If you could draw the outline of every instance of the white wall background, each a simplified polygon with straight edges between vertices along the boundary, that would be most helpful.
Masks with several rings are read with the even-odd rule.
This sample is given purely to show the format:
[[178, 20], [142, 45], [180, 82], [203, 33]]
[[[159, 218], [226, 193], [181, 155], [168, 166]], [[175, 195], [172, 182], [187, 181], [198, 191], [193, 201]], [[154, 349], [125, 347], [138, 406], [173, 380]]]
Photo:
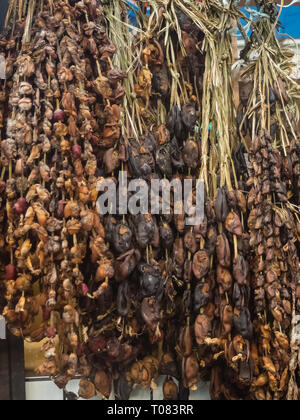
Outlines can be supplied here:
[[[35, 382], [26, 382], [26, 400], [36, 401], [40, 400], [45, 401], [59, 401], [63, 400], [63, 391], [59, 390], [54, 383], [48, 381], [42, 382], [42, 381]], [[191, 392], [190, 396], [190, 400], [198, 400], [203, 401], [210, 400], [209, 391], [209, 385], [204, 383], [199, 385], [197, 391]], [[135, 401], [150, 400], [150, 392], [141, 388], [137, 387], [133, 392], [131, 396], [131, 400]], [[160, 377], [156, 382], [158, 386], [154, 393], [154, 400], [163, 400], [163, 396], [162, 389], [165, 377]], [[78, 388], [79, 380], [76, 380], [69, 383], [67, 390], [70, 392], [78, 393]], [[113, 400], [113, 392], [111, 398], [109, 398]], [[95, 398], [96, 401], [99, 398]]]

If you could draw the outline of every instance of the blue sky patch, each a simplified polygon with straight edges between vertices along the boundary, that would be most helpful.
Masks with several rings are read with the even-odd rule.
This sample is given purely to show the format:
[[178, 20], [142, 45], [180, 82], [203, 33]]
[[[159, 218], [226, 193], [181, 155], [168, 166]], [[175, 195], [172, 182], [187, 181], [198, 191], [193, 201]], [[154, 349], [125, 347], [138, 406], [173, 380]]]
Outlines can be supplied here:
[[[300, 38], [300, 6], [290, 6], [292, 7], [283, 8], [282, 13], [279, 20], [281, 24], [280, 28], [277, 35], [281, 38], [287, 37], [287, 35], [293, 38]], [[246, 15], [249, 15], [246, 10], [246, 8], [241, 8]], [[249, 9], [256, 11], [257, 9], [253, 7]], [[243, 22], [243, 26], [246, 25], [246, 22]]]

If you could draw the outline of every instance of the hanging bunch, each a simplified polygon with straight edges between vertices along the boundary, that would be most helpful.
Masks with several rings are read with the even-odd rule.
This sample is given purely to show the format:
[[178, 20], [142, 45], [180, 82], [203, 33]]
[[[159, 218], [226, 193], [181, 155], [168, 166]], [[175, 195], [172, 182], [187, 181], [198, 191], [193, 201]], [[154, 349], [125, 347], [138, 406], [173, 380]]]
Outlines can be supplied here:
[[[294, 398], [298, 400], [298, 390], [295, 379], [297, 343], [295, 333], [298, 305], [296, 292], [299, 281], [299, 255], [297, 249], [297, 244], [299, 237], [299, 175], [297, 167], [299, 159], [299, 141], [297, 132], [298, 110], [296, 103], [299, 89], [288, 71], [291, 54], [280, 46], [275, 34], [275, 30], [279, 17], [277, 9], [268, 3], [262, 3], [261, 9], [264, 15], [253, 27], [252, 41], [245, 49], [250, 64], [243, 70], [240, 96], [243, 118], [239, 118], [239, 127], [242, 138], [249, 149], [249, 164], [250, 177], [246, 183], [249, 188], [248, 207], [250, 211], [248, 222], [253, 259], [251, 265], [253, 277], [255, 339], [252, 348], [253, 360], [255, 361], [254, 380], [251, 390], [253, 398], [262, 400]], [[253, 50], [256, 58], [251, 60]]]
[[[7, 19], [7, 30], [2, 36], [1, 48], [7, 59], [7, 79], [3, 93], [5, 106], [2, 114], [6, 119], [1, 146], [2, 173], [5, 196], [3, 202], [6, 223], [4, 261], [8, 261], [1, 286], [5, 295], [4, 313], [10, 328], [15, 334], [37, 342], [44, 340], [45, 363], [37, 370], [40, 375], [51, 375], [58, 386], [62, 388], [77, 374], [83, 375], [80, 393], [84, 398], [90, 391], [93, 397], [97, 391], [106, 398], [110, 392], [102, 387], [102, 383], [111, 383], [110, 372], [104, 362], [100, 370], [94, 365], [93, 355], [99, 353], [94, 323], [113, 309], [113, 289], [109, 282], [114, 274], [113, 263], [114, 259], [105, 242], [105, 235], [96, 206], [98, 181], [113, 158], [110, 147], [120, 138], [120, 103], [125, 93], [121, 84], [125, 76], [121, 71], [113, 69], [111, 60], [117, 49], [107, 37], [105, 15], [96, 1], [75, 2], [71, 1], [37, 2], [33, 1], [17, 4], [12, 0]], [[119, 348], [123, 358], [116, 356], [114, 363], [135, 359], [135, 351], [131, 346]], [[114, 330], [117, 325], [111, 320], [98, 328]], [[33, 320], [42, 315], [42, 320], [38, 330], [32, 330]], [[19, 20], [13, 12], [18, 5]]]
[[[46, 360], [37, 370], [37, 375], [50, 376], [71, 400], [78, 397], [67, 392], [68, 382], [77, 375], [81, 375], [78, 396], [87, 400], [97, 395], [105, 399], [110, 398], [113, 381], [116, 399], [128, 400], [136, 385], [154, 391], [159, 375], [166, 375], [163, 390], [165, 400], [188, 399], [189, 390], [195, 390], [200, 380], [211, 381], [211, 399], [241, 400], [298, 399], [297, 377], [299, 342], [297, 331], [300, 306], [299, 252], [299, 151], [297, 98], [300, 90], [290, 74], [291, 53], [280, 46], [274, 32], [279, 20], [276, 7], [268, 2], [259, 2], [256, 22], [246, 18], [232, 1], [225, 5], [219, 2], [149, 1], [149, 14], [142, 1], [138, 3], [135, 29], [129, 23], [127, 2], [119, 0], [100, 6], [96, 0], [74, 0], [24, 1], [11, 0], [5, 30], [0, 39], [0, 55], [6, 59], [6, 80], [0, 82], [0, 130], [1, 134], [0, 179], [0, 308], [12, 333], [28, 341], [41, 343]], [[151, 187], [153, 179], [161, 182], [155, 198], [169, 208], [168, 214], [148, 211], [124, 214], [123, 203], [137, 198], [128, 189], [128, 181], [137, 179], [141, 189]], [[241, 55], [245, 63], [241, 76], [240, 105], [236, 113], [234, 105], [232, 33], [236, 20], [247, 44]], [[115, 187], [117, 199], [103, 216], [98, 190], [107, 190], [107, 181]], [[188, 225], [187, 214], [192, 217], [200, 184], [201, 188], [202, 212], [193, 226]], [[193, 186], [188, 197], [180, 197], [175, 186], [191, 180]], [[239, 22], [243, 17], [252, 27], [252, 37], [248, 37]], [[170, 181], [173, 185], [170, 202], [164, 203]], [[146, 204], [140, 199], [135, 201], [143, 211]]]

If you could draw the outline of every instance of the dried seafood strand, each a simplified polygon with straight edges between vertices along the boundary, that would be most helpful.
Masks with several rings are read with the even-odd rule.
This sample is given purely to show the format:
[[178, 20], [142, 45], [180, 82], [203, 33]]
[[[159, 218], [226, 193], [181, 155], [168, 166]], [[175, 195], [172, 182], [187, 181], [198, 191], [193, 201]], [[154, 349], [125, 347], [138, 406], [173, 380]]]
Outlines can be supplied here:
[[15, 6], [16, 0], [10, 0], [8, 10], [6, 15], [5, 24], [4, 23], [5, 28], [7, 28], [9, 23], [12, 16], [12, 11], [14, 10]]
[[[182, 335], [183, 343], [179, 346], [182, 348], [178, 350], [184, 353], [187, 355], [183, 357], [183, 376], [185, 377], [186, 373], [188, 373], [187, 369], [190, 363], [195, 367], [196, 365], [194, 364], [195, 360], [194, 356], [190, 352], [186, 353], [184, 345], [185, 345], [184, 342], [187, 343], [191, 341], [190, 331], [190, 327], [184, 327], [182, 331]], [[194, 376], [191, 377], [189, 381], [189, 386], [194, 387], [195, 382], [193, 381], [197, 381], [198, 371], [196, 368], [193, 373]], [[186, 279], [189, 280], [190, 272], [190, 261], [191, 260], [187, 259], [185, 269], [185, 273]], [[193, 139], [190, 139], [185, 145], [185, 152], [188, 152], [189, 149], [191, 149], [193, 143]], [[227, 182], [230, 187], [231, 187], [231, 181], [229, 173], [229, 167], [227, 167], [227, 162], [225, 166], [227, 169], [226, 182]], [[185, 294], [186, 298], [186, 302], [188, 302], [188, 297], [190, 292], [189, 287], [188, 287]], [[185, 71], [181, 71], [180, 73], [184, 78]], [[200, 258], [204, 257], [205, 252], [202, 252], [202, 257], [200, 257], [200, 253], [199, 255], [199, 259]], [[222, 144], [224, 144], [225, 150], [227, 149], [228, 145], [226, 146], [226, 142]], [[189, 81], [189, 76], [187, 73], [187, 84]], [[188, 165], [188, 161], [186, 159], [185, 163], [189, 166], [190, 166], [190, 164]], [[229, 296], [227, 296], [227, 301], [229, 304]], [[236, 240], [235, 238], [235, 252], [236, 250]], [[167, 39], [168, 37], [167, 32], [165, 35]], [[206, 261], [209, 261], [207, 257], [206, 256]], [[179, 112], [175, 110], [171, 112]], [[225, 178], [222, 184], [223, 186], [224, 184]], [[195, 91], [199, 90], [196, 87]], [[222, 125], [220, 125], [220, 126], [222, 130]], [[189, 175], [191, 175], [191, 172], [189, 172]], [[186, 86], [185, 82], [183, 85]], [[207, 323], [205, 328], [206, 328], [208, 324]], [[177, 21], [177, 17], [176, 15], [176, 19]], [[194, 163], [192, 163], [193, 167]], [[164, 167], [163, 172], [165, 169]], [[196, 264], [195, 267], [196, 269]]]
[[[95, 295], [99, 299], [105, 299], [105, 294], [109, 295], [111, 288], [109, 284], [109, 280], [112, 276], [112, 274], [109, 274], [110, 278], [107, 277], [107, 274], [105, 274], [105, 281], [98, 291], [94, 293], [94, 297]], [[124, 334], [124, 330], [122, 328], [122, 334], [120, 338], [119, 337], [120, 346], [121, 346], [118, 351], [119, 352], [123, 351], [122, 350], [122, 349], [126, 349], [128, 356], [128, 350], [132, 351], [132, 347], [126, 343], [126, 340], [123, 344], [122, 339], [123, 338], [125, 338], [123, 332]], [[108, 254], [108, 258], [106, 264], [108, 264], [108, 268], [111, 272], [112, 266], [110, 269], [110, 264], [111, 266], [112, 262], [110, 262], [111, 257], [109, 251]], [[120, 295], [122, 298], [122, 292], [126, 294], [126, 285], [123, 292], [123, 286], [120, 285], [119, 290], [120, 288]], [[102, 271], [103, 271], [101, 266], [99, 266], [99, 275], [101, 275]], [[114, 150], [117, 151], [117, 144], [115, 144], [115, 146]], [[120, 358], [121, 353], [117, 353], [120, 355], [115, 357]], [[124, 311], [125, 310], [121, 307], [120, 306], [120, 310]], [[117, 344], [112, 341], [112, 345], [113, 345]], [[108, 106], [108, 110], [110, 106], [110, 104], [109, 103]], [[118, 325], [114, 328], [118, 329]], [[110, 314], [107, 312], [106, 316]], [[123, 328], [126, 328], [125, 324]], [[111, 66], [111, 61], [110, 63], [110, 68]], [[115, 110], [118, 108], [114, 108]], [[110, 170], [107, 171], [110, 172]], [[99, 316], [98, 319], [100, 319]], [[103, 298], [102, 297], [103, 294]]]
[[[131, 116], [134, 112], [133, 97], [134, 86], [132, 74], [132, 69], [135, 58], [132, 57], [132, 51], [130, 48], [130, 34], [127, 28], [121, 26], [121, 31], [119, 34], [120, 27], [119, 22], [124, 21], [128, 25], [128, 19], [127, 8], [124, 2], [110, 3], [109, 8], [106, 9], [107, 18], [110, 23], [110, 32], [109, 34], [112, 42], [121, 46], [114, 58], [114, 64], [125, 73], [127, 73], [127, 77], [124, 81], [124, 87], [126, 94], [123, 101], [123, 107], [124, 111], [122, 116], [123, 120], [122, 129], [122, 134], [129, 139], [129, 128], [132, 121], [130, 123], [127, 109], [130, 115], [129, 109], [132, 109]], [[136, 113], [139, 120], [139, 127], [142, 132], [141, 123], [139, 117], [139, 113]], [[122, 167], [124, 170], [124, 162], [122, 162]], [[137, 132], [135, 136], [138, 141]]]
[[[222, 176], [215, 205], [218, 216], [220, 239], [218, 261], [225, 249], [228, 255], [229, 244], [226, 237], [222, 236], [224, 231], [223, 224], [226, 220], [226, 229], [233, 237], [235, 255], [233, 260], [235, 269], [245, 260], [238, 253], [237, 247], [238, 239], [242, 234], [239, 218], [234, 211], [228, 214], [228, 208], [225, 185], [227, 186], [231, 203], [235, 193], [232, 187], [231, 175], [235, 181], [236, 189], [238, 185], [232, 158], [229, 137], [233, 136], [230, 123], [233, 119], [232, 90], [227, 81], [230, 73], [231, 61], [226, 64], [220, 74], [216, 73], [219, 66], [211, 62], [218, 63], [218, 48], [220, 41], [213, 42], [214, 34], [205, 38], [204, 49], [206, 53], [206, 69], [215, 69], [212, 76], [208, 70], [204, 75], [204, 82], [202, 130], [202, 157], [203, 161], [201, 177], [206, 179], [206, 187], [211, 197], [211, 189], [213, 185], [213, 197], [216, 193], [216, 184], [208, 184], [208, 176], [207, 165], [210, 152], [209, 143], [209, 126], [212, 120], [211, 138], [214, 134], [219, 137], [217, 146], [212, 145], [211, 156], [215, 156], [213, 151], [215, 146], [220, 150], [220, 154], [212, 165], [218, 168], [218, 159]], [[203, 339], [209, 347], [217, 349], [215, 360], [225, 357], [229, 366], [239, 373], [239, 367], [243, 363], [248, 362], [247, 352], [240, 359], [240, 353], [230, 355], [227, 350], [229, 346], [236, 342], [236, 349], [238, 349], [238, 343], [244, 347], [243, 353], [249, 346], [247, 340], [238, 335], [233, 339], [230, 334], [233, 329], [233, 311], [231, 299], [231, 294], [233, 282], [229, 269], [232, 263], [229, 256], [223, 266], [219, 265], [217, 276], [220, 283], [220, 297], [222, 304], [218, 299], [214, 302], [219, 309], [220, 320], [223, 324], [223, 337], [211, 339], [212, 327], [207, 330], [207, 337]], [[220, 108], [217, 93], [211, 101], [211, 86], [222, 86], [222, 92], [221, 96], [223, 99], [223, 86], [228, 94], [224, 95], [224, 102]], [[247, 308], [239, 307], [235, 311], [236, 324], [246, 313]], [[226, 46], [226, 40], [220, 49], [224, 55], [224, 51], [229, 51], [229, 58], [231, 53], [231, 41]], [[226, 248], [222, 250], [222, 240], [227, 243]], [[228, 110], [226, 117], [220, 113]], [[237, 190], [237, 194], [241, 200], [242, 194]], [[226, 26], [226, 19], [221, 22]], [[207, 329], [210, 322], [206, 322]], [[224, 82], [221, 81], [224, 73]], [[233, 208], [236, 206], [233, 199]], [[242, 278], [237, 281], [246, 281]], [[227, 209], [222, 209], [223, 204]], [[228, 127], [223, 125], [228, 123]], [[249, 327], [251, 329], [251, 319]]]
[[[149, 254], [148, 248], [147, 246], [146, 251], [146, 261], [149, 262], [149, 259], [151, 252]], [[167, 253], [166, 258], [164, 264], [168, 265], [167, 266], [168, 268], [169, 264], [169, 260], [168, 255]], [[131, 124], [134, 120], [134, 118], [135, 114], [133, 112], [132, 117], [132, 119]], [[146, 308], [147, 303], [146, 299], [143, 303], [144, 304]], [[147, 24], [148, 31], [149, 29], [150, 24]], [[160, 120], [160, 114], [158, 114], [158, 120]], [[160, 339], [160, 346], [162, 342]], [[163, 131], [162, 129], [162, 133], [163, 135]], [[162, 228], [165, 229], [165, 227]], [[148, 46], [149, 48], [149, 43]], [[146, 71], [146, 68], [145, 69]], [[164, 172], [164, 169], [163, 170]], [[169, 271], [169, 268], [168, 269]]]
[[[255, 287], [256, 327], [258, 357], [262, 358], [262, 372], [257, 365], [255, 372], [256, 379], [252, 388], [254, 398], [263, 399], [285, 399], [289, 380], [290, 348], [289, 341], [292, 336], [294, 320], [292, 316], [296, 276], [295, 269], [299, 261], [291, 241], [295, 240], [294, 216], [289, 210], [289, 190], [292, 184], [290, 176], [286, 169], [290, 163], [287, 154], [291, 136], [295, 139], [295, 132], [286, 108], [288, 102], [293, 103], [293, 99], [287, 96], [284, 84], [290, 82], [288, 76], [284, 77], [277, 60], [279, 56], [283, 63], [284, 57], [274, 33], [274, 29], [269, 20], [263, 18], [256, 26], [256, 31], [260, 34], [261, 44], [258, 48], [259, 53], [255, 62], [256, 69], [254, 81], [245, 83], [241, 98], [248, 105], [242, 125], [249, 119], [252, 123], [251, 178], [247, 184], [253, 187], [249, 195], [248, 204], [250, 211], [248, 223], [251, 235], [250, 243], [256, 255], [255, 260], [259, 266], [255, 271], [254, 289]], [[252, 63], [243, 73], [244, 78], [248, 76]], [[295, 265], [291, 266], [291, 256], [287, 255], [288, 251], [293, 254]], [[271, 15], [275, 9], [268, 9], [268, 5], [264, 4], [264, 8]], [[284, 125], [279, 132], [276, 124]], [[283, 248], [281, 240], [288, 243]], [[276, 66], [268, 63], [276, 60]], [[290, 395], [293, 383], [291, 378], [290, 387]], [[280, 212], [277, 206], [279, 201], [281, 208]], [[254, 109], [252, 104], [259, 104]], [[267, 228], [266, 223], [272, 223]], [[274, 120], [276, 114], [278, 121]]]
[[[158, 340], [157, 349], [157, 357], [159, 361], [162, 357], [163, 345], [163, 338], [162, 333], [158, 324], [151, 325], [149, 331], [150, 340], [155, 344]], [[142, 315], [146, 317], [146, 312], [143, 311], [148, 310], [146, 305], [153, 305], [159, 308], [158, 303], [155, 303], [154, 297], [149, 300], [144, 298], [142, 305]], [[145, 259], [148, 265], [152, 261], [156, 264], [153, 259], [154, 258], [152, 245], [148, 245], [146, 249], [146, 257]], [[137, 121], [137, 125], [141, 127], [141, 121], [138, 108], [135, 110], [133, 105], [132, 119], [130, 121], [131, 125], [133, 123], [136, 117]], [[164, 264], [166, 272], [167, 274], [170, 269], [171, 260], [169, 260], [168, 252], [166, 250], [166, 258]], [[132, 60], [131, 55], [127, 56], [122, 64], [127, 61], [127, 67], [129, 69], [133, 67], [131, 61], [127, 60]], [[155, 375], [151, 380], [151, 376], [148, 378], [152, 381], [151, 387], [156, 387], [152, 380], [156, 378], [157, 372]], [[129, 43], [125, 37], [124, 43], [125, 45]], [[129, 73], [129, 84], [132, 79]], [[131, 374], [132, 376], [134, 366], [131, 370]], [[148, 29], [149, 31], [150, 23], [149, 22]], [[124, 217], [123, 222], [124, 224], [125, 219]], [[134, 86], [131, 84], [132, 88]]]
[[[6, 104], [7, 97], [9, 93], [11, 85], [11, 77], [12, 61], [9, 56], [13, 55], [13, 50], [15, 46], [15, 38], [11, 37], [11, 41], [9, 45], [6, 45], [5, 34], [6, 36], [9, 32], [7, 28], [5, 32], [1, 37], [1, 54], [7, 61], [7, 70], [6, 75], [7, 79], [5, 82], [1, 81], [1, 190], [3, 194], [1, 196], [1, 217], [3, 221], [7, 210], [11, 208], [7, 203], [6, 199], [7, 195], [6, 192], [7, 186], [11, 182], [9, 178], [11, 177], [10, 162], [9, 156], [6, 156], [3, 151], [5, 144], [5, 129], [8, 119]], [[15, 269], [13, 257], [13, 242], [10, 247], [6, 247], [6, 240], [7, 238], [11, 239], [10, 233], [11, 231], [6, 224], [2, 223], [1, 234], [1, 241], [2, 245], [1, 254], [1, 271], [5, 273], [1, 289], [1, 294], [7, 298], [7, 306], [4, 308], [0, 308], [5, 312], [12, 314], [12, 318], [16, 318], [12, 300], [14, 291]], [[11, 2], [9, 6], [9, 13], [11, 14], [13, 3]], [[5, 25], [7, 26], [9, 20], [9, 16]], [[9, 312], [11, 308], [13, 312]]]
[[[119, 48], [117, 56], [119, 57], [118, 62], [116, 63], [119, 68], [127, 74], [127, 78], [124, 82], [124, 86], [126, 93], [124, 97], [124, 102], [123, 106], [124, 110], [132, 108], [131, 116], [133, 115], [134, 109], [137, 99], [134, 94], [134, 86], [133, 75], [134, 63], [136, 60], [136, 58], [132, 57], [132, 52], [130, 48], [130, 34], [126, 28], [122, 28], [122, 32], [119, 36], [117, 29], [119, 26], [115, 21], [111, 19], [111, 27], [116, 29], [111, 31], [111, 35], [116, 37], [115, 39], [112, 37], [112, 41], [113, 41], [117, 44], [121, 43], [122, 47]], [[117, 10], [117, 5], [119, 5], [119, 2], [117, 2], [111, 16], [115, 16], [119, 22], [125, 19], [128, 21], [128, 16], [126, 7], [124, 11], [124, 3]], [[130, 123], [129, 119], [128, 114], [125, 113], [125, 121], [124, 128], [127, 139], [130, 137], [129, 132]], [[141, 133], [142, 131], [142, 126], [139, 113], [138, 111], [135, 111], [138, 119], [138, 126]], [[135, 132], [135, 136], [138, 141], [138, 135]], [[108, 19], [111, 17], [108, 15]], [[119, 55], [122, 53], [122, 56]]]
[[[65, 236], [64, 240], [66, 244], [65, 251], [65, 264], [67, 269], [64, 278], [64, 287], [66, 298], [66, 305], [64, 309], [64, 319], [69, 325], [70, 344], [73, 349], [73, 355], [76, 354], [78, 345], [84, 344], [85, 340], [82, 333], [82, 322], [78, 318], [78, 311], [76, 299], [78, 292], [87, 294], [87, 286], [83, 284], [83, 275], [80, 271], [79, 266], [82, 262], [86, 251], [83, 249], [87, 247], [87, 239], [80, 234], [80, 228], [81, 224], [79, 219], [80, 211], [84, 211], [89, 201], [89, 194], [86, 194], [86, 181], [83, 177], [83, 168], [80, 161], [83, 148], [78, 144], [79, 137], [78, 136], [79, 131], [76, 127], [75, 115], [72, 103], [74, 100], [73, 95], [69, 93], [68, 84], [68, 80], [61, 80], [62, 90], [63, 90], [62, 101], [65, 114], [69, 115], [69, 132], [62, 133], [61, 144], [64, 144], [65, 156], [63, 165], [65, 169], [65, 191], [63, 194], [63, 200], [67, 199], [64, 214], [64, 228]], [[71, 11], [69, 7], [66, 8], [67, 25], [71, 25]], [[79, 74], [79, 89], [80, 94], [84, 94], [82, 76]], [[72, 168], [75, 173], [75, 179], [71, 182], [68, 173]], [[68, 159], [70, 149], [72, 151], [73, 163], [73, 168]], [[81, 15], [89, 23], [86, 11], [84, 9]], [[69, 381], [76, 373], [76, 369], [70, 371]], [[73, 246], [69, 252], [68, 248], [68, 243], [72, 242]], [[80, 22], [78, 22], [78, 29], [81, 33]], [[81, 120], [87, 124], [86, 117]], [[71, 119], [73, 122], [73, 128], [71, 132]], [[63, 37], [62, 43], [68, 39]], [[68, 267], [70, 260], [73, 265]], [[67, 140], [66, 136], [70, 136], [70, 140]], [[71, 148], [71, 142], [73, 142], [73, 146]], [[73, 358], [75, 362], [75, 356]]]
[[[22, 41], [23, 44], [30, 42], [30, 35], [32, 27], [33, 17], [36, 7], [36, 0], [31, 0], [29, 3], [27, 14], [25, 29]], [[19, 13], [21, 13], [21, 4], [19, 7]]]
[[[23, 162], [22, 158], [26, 147], [20, 140], [24, 141], [22, 129], [22, 121], [25, 125], [29, 138], [31, 138], [31, 130], [30, 123], [26, 124], [30, 115], [26, 112], [31, 110], [32, 104], [32, 99], [24, 97], [21, 99], [22, 93], [19, 89], [20, 74], [14, 78], [13, 87], [14, 89], [10, 97], [11, 101], [11, 105], [9, 119], [10, 128], [9, 139], [2, 142], [2, 148], [7, 142], [7, 149], [6, 158], [8, 158], [9, 173], [8, 188], [7, 187], [8, 200], [6, 206], [8, 212], [10, 212], [8, 233], [10, 246], [9, 250], [10, 254], [10, 265], [7, 266], [8, 275], [11, 287], [14, 282], [14, 289], [9, 300], [11, 303], [16, 298], [15, 314], [21, 314], [15, 317], [21, 316], [24, 324], [30, 323], [30, 318], [28, 309], [25, 310], [26, 300], [25, 293], [30, 290], [30, 283], [31, 277], [25, 274], [26, 269], [25, 260], [31, 248], [30, 240], [25, 240], [26, 232], [22, 233], [19, 238], [13, 238], [15, 236], [13, 216], [14, 211], [17, 215], [16, 219], [20, 221], [20, 225], [22, 230], [24, 217], [27, 209], [27, 204], [23, 195], [26, 188], [24, 184]], [[13, 157], [19, 158], [15, 167], [13, 167]], [[13, 169], [15, 175], [20, 177], [13, 181]], [[15, 201], [19, 192], [21, 197]], [[13, 248], [15, 248], [16, 259], [14, 259], [14, 253]], [[20, 239], [18, 244], [17, 239]], [[13, 265], [16, 261], [16, 266]]]

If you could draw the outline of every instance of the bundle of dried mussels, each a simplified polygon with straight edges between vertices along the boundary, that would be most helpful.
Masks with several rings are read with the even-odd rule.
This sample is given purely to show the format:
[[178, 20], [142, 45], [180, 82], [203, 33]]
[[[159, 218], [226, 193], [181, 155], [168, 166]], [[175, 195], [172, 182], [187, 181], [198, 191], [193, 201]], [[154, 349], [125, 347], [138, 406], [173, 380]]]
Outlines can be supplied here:
[[[1, 306], [9, 327], [15, 334], [37, 342], [44, 340], [45, 363], [38, 369], [38, 374], [51, 376], [56, 384], [63, 389], [77, 373], [83, 376], [80, 392], [81, 396], [93, 396], [98, 392], [107, 399], [115, 366], [126, 365], [135, 359], [139, 350], [130, 343], [119, 343], [118, 317], [115, 311], [115, 286], [110, 282], [114, 275], [115, 258], [105, 240], [105, 232], [96, 207], [98, 181], [107, 173], [106, 166], [117, 165], [113, 148], [120, 138], [120, 104], [125, 93], [122, 84], [125, 74], [112, 67], [112, 58], [117, 48], [108, 38], [106, 21], [103, 9], [95, 0], [81, 2], [71, 1], [11, 3], [8, 13], [6, 30], [1, 37], [1, 53], [7, 61], [7, 81], [2, 85], [1, 104], [1, 144], [2, 202], [1, 262], [5, 263], [1, 270]], [[114, 315], [107, 320], [100, 318], [109, 311]], [[111, 331], [111, 336], [102, 338], [101, 331]], [[105, 351], [101, 362], [100, 347]], [[41, 323], [36, 330], [37, 318]], [[94, 381], [87, 385], [86, 380]]]
[[252, 276], [254, 333], [252, 344], [252, 357], [254, 364], [254, 377], [250, 392], [251, 397], [259, 400], [300, 399], [296, 378], [298, 345], [297, 332], [297, 316], [299, 309], [297, 294], [299, 286], [299, 248], [297, 244], [299, 240], [299, 141], [297, 124], [299, 111], [295, 100], [299, 94], [299, 87], [292, 79], [287, 64], [293, 59], [290, 51], [282, 48], [276, 38], [274, 30], [279, 20], [278, 10], [266, 2], [261, 6], [265, 17], [258, 21], [253, 32], [252, 44], [247, 46], [244, 52], [245, 57], [252, 57], [253, 50], [257, 53], [255, 60], [248, 59], [248, 65], [242, 73], [240, 91], [242, 118], [238, 116], [238, 123], [241, 136], [247, 148], [247, 139], [251, 139], [249, 146], [249, 178], [246, 184], [249, 191], [248, 197], [250, 244], [252, 257], [250, 261]]

